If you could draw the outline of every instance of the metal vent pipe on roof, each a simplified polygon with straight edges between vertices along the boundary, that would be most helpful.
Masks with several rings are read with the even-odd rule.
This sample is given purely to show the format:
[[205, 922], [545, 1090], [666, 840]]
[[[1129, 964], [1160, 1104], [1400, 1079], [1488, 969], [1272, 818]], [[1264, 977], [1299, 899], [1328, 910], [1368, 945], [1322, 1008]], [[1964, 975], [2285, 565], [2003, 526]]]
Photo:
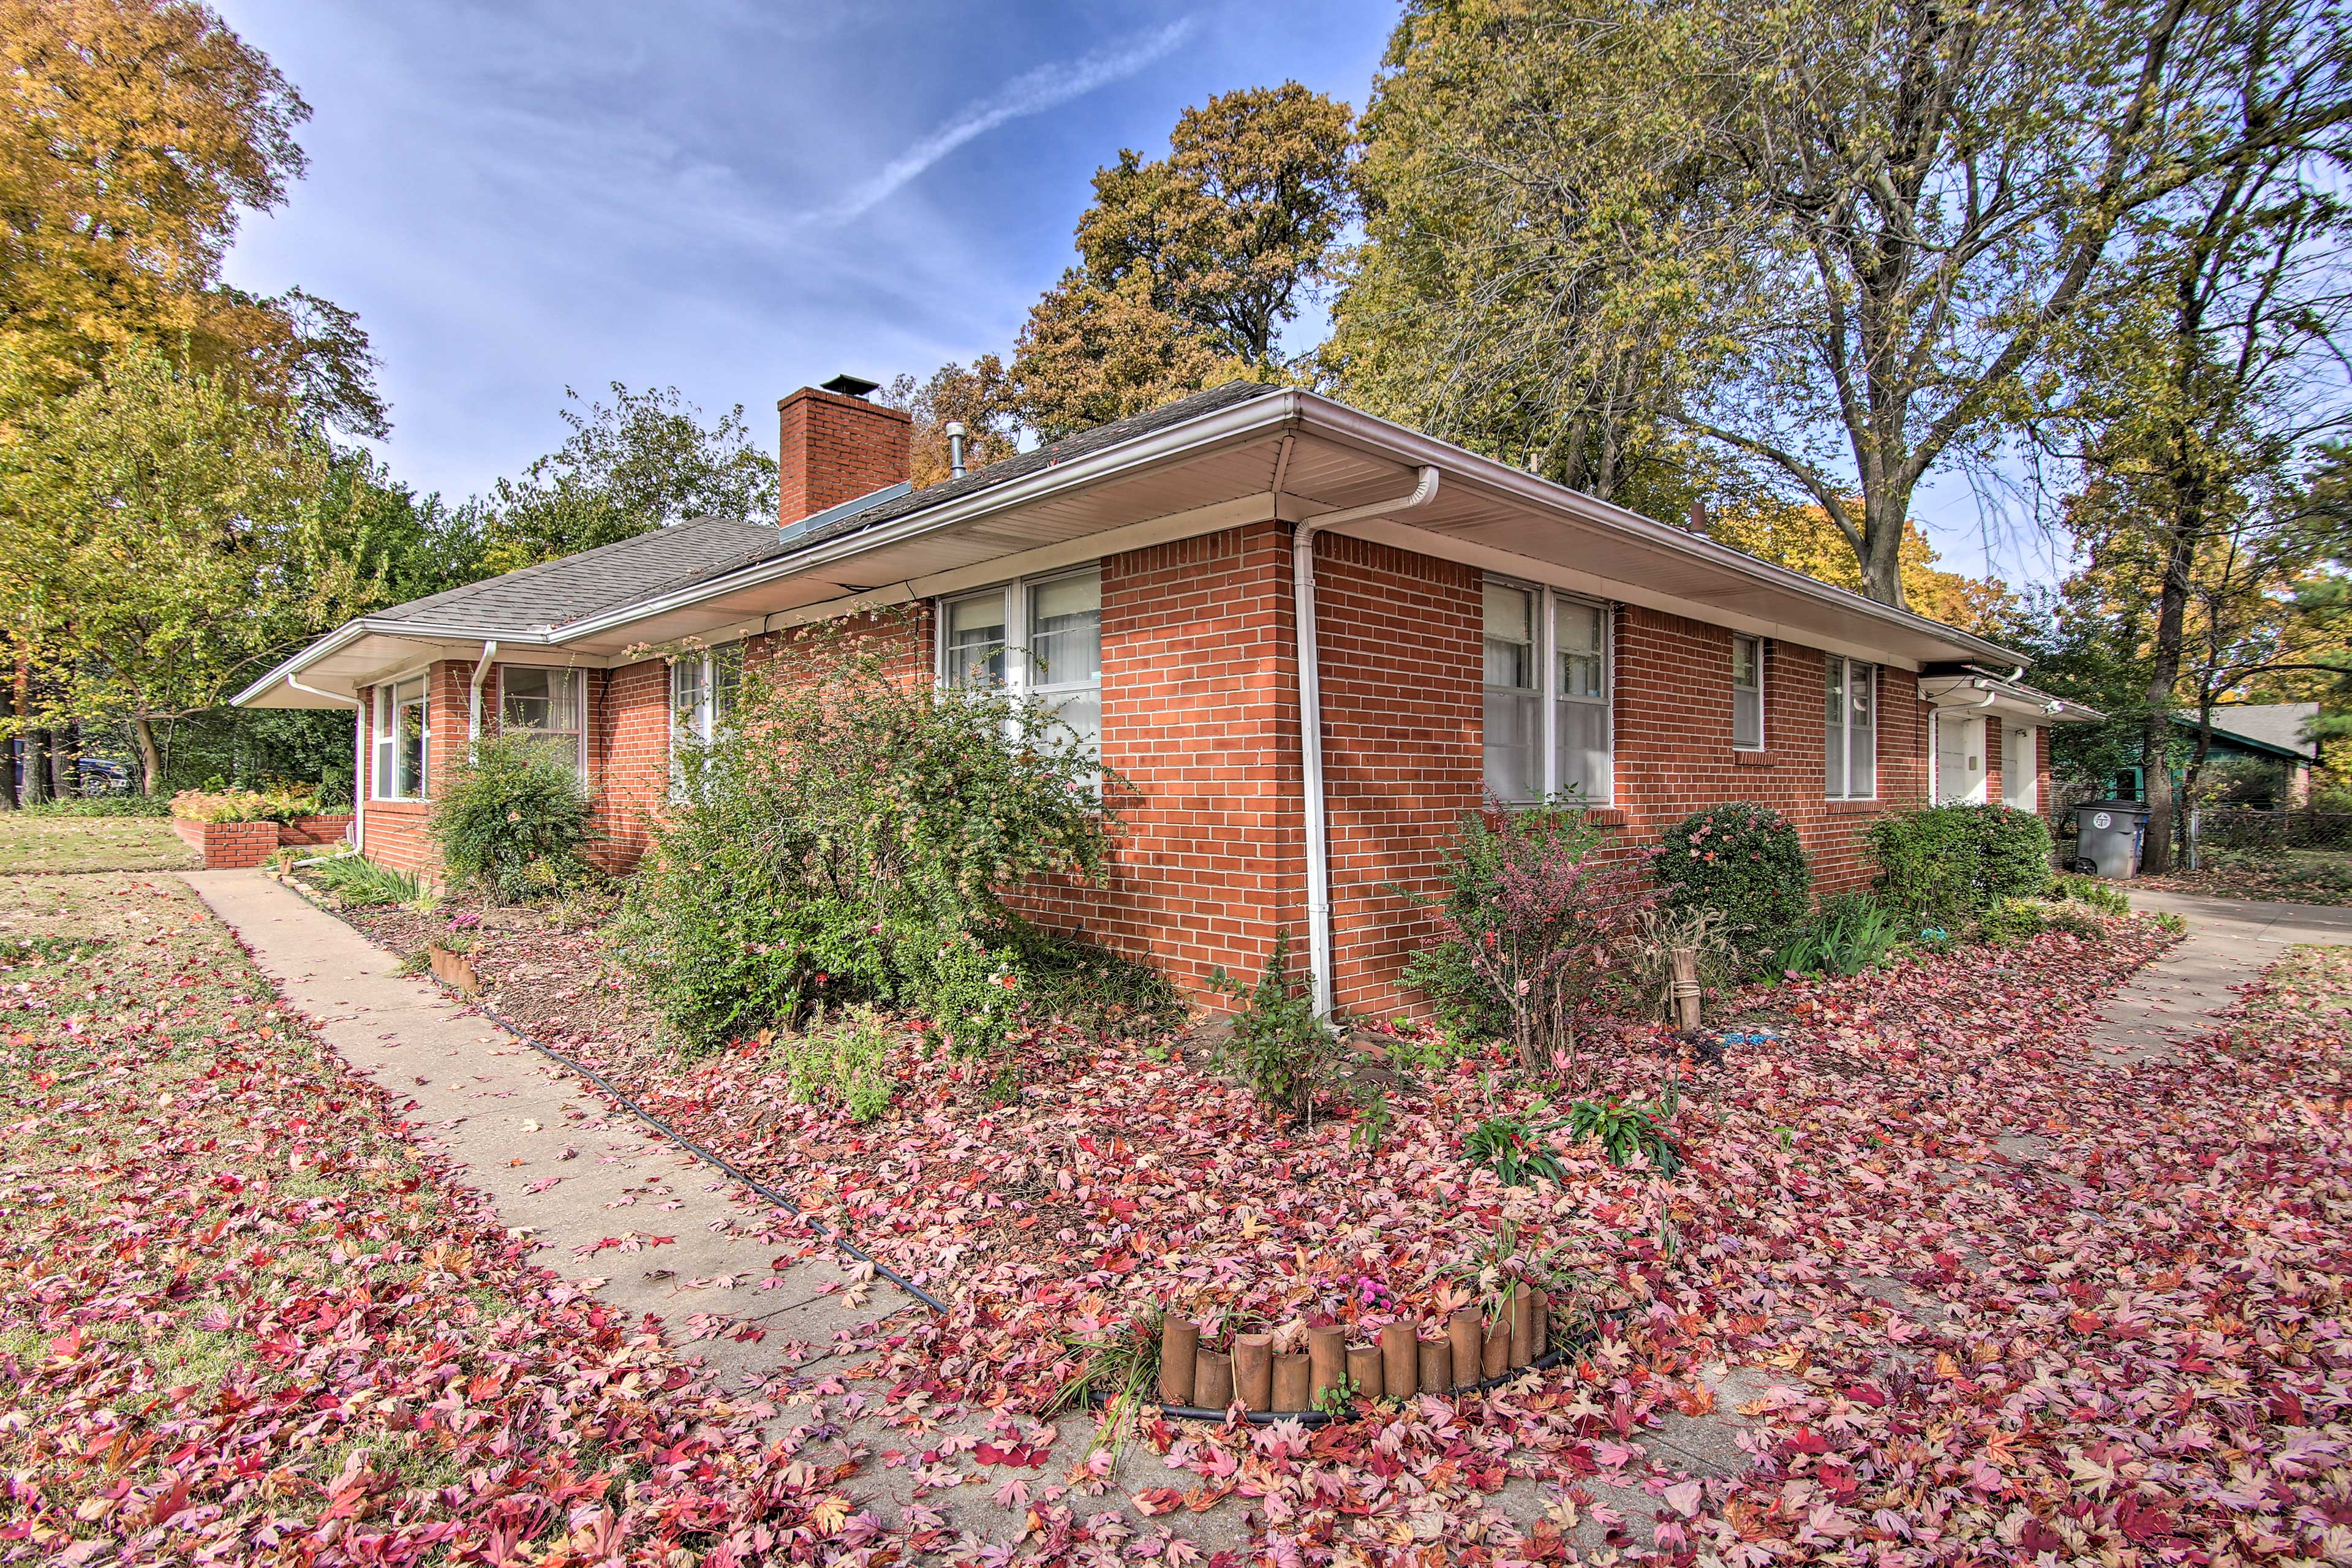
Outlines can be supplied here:
[[944, 426], [950, 447], [950, 477], [955, 479], [964, 477], [966, 471], [965, 454], [966, 428], [960, 421], [950, 421]]

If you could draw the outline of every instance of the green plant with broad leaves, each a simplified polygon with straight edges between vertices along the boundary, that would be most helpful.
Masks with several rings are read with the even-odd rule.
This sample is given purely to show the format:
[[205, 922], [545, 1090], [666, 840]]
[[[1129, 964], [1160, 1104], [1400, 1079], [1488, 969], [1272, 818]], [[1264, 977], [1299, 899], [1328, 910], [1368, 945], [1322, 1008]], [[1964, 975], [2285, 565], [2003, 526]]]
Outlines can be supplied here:
[[1570, 1107], [1566, 1125], [1578, 1138], [1597, 1142], [1612, 1163], [1622, 1167], [1643, 1161], [1664, 1176], [1674, 1176], [1683, 1163], [1665, 1130], [1678, 1105], [1672, 1089], [1657, 1101], [1580, 1100]]
[[1479, 1121], [1464, 1138], [1464, 1153], [1475, 1163], [1492, 1169], [1505, 1186], [1524, 1186], [1539, 1178], [1558, 1184], [1565, 1180], [1564, 1169], [1545, 1141], [1545, 1135], [1556, 1123], [1540, 1122], [1532, 1117], [1493, 1116]]
[[1316, 1014], [1311, 993], [1293, 982], [1288, 972], [1289, 936], [1286, 928], [1279, 929], [1257, 982], [1246, 985], [1218, 967], [1209, 976], [1213, 988], [1238, 999], [1230, 1037], [1219, 1051], [1220, 1065], [1239, 1077], [1268, 1112], [1303, 1121], [1312, 1115], [1315, 1094], [1324, 1081], [1338, 1046], [1337, 1031]]
[[1344, 1375], [1336, 1382], [1326, 1386], [1313, 1400], [1313, 1406], [1333, 1422], [1346, 1421], [1354, 1415], [1360, 1394], [1360, 1387], [1353, 1377]]
[[1350, 1097], [1354, 1102], [1355, 1115], [1349, 1129], [1349, 1140], [1350, 1147], [1368, 1155], [1377, 1153], [1391, 1126], [1392, 1117], [1388, 1090], [1383, 1085], [1360, 1083], [1351, 1087]]

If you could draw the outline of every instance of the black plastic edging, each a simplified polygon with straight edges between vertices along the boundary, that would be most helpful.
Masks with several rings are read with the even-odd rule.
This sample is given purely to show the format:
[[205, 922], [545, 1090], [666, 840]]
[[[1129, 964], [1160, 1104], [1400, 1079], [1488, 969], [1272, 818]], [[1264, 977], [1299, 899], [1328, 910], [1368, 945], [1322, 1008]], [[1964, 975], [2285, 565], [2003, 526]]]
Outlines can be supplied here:
[[[1581, 1352], [1596, 1336], [1586, 1334], [1549, 1350], [1538, 1357], [1499, 1376], [1446, 1391], [1448, 1397], [1484, 1393], [1502, 1387], [1530, 1373], [1549, 1370], [1566, 1362], [1571, 1355]], [[1339, 1418], [1318, 1408], [1294, 1412], [1246, 1411], [1244, 1417], [1250, 1425], [1264, 1426], [1295, 1420], [1307, 1426], [1319, 1426]], [[1228, 1411], [1202, 1407], [1158, 1405], [1147, 1399], [1142, 1404], [1158, 1408], [1165, 1417], [1223, 1424], [1228, 1418]], [[1086, 1405], [1090, 1408], [1102, 1409], [1108, 1402], [1098, 1395], [1090, 1395]]]
[[[594, 1069], [536, 1040], [476, 996], [466, 1000], [482, 1014], [526, 1045], [593, 1085], [634, 1116], [688, 1152], [799, 1219], [848, 1256], [873, 1268], [877, 1273], [944, 1317], [949, 1311], [947, 1305], [813, 1216], [790, 1199], [677, 1131], [646, 1110]], [[339, 921], [341, 915], [324, 906], [290, 878], [285, 882], [313, 907]]]

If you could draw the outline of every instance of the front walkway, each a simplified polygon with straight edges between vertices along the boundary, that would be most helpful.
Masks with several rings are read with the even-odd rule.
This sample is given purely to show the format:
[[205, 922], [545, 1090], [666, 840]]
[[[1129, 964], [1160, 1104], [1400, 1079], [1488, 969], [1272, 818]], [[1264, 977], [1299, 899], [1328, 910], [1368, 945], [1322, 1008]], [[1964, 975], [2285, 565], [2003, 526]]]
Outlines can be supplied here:
[[2237, 989], [2257, 978], [2292, 945], [2352, 943], [2352, 909], [2288, 903], [2231, 900], [2126, 887], [2134, 910], [2179, 915], [2189, 927], [2184, 941], [2145, 968], [2101, 1010], [2102, 1022], [2088, 1041], [2102, 1059], [2125, 1067], [2169, 1059], [2177, 1044], [2214, 1028], [2218, 1014], [2236, 1000]]
[[[688, 1342], [723, 1379], [770, 1376], [831, 1355], [838, 1336], [870, 1340], [877, 1320], [919, 1306], [886, 1281], [854, 1279], [847, 1261], [786, 1216], [604, 1102], [595, 1091], [429, 980], [400, 974], [397, 959], [282, 884], [253, 869], [184, 872], [184, 879], [236, 933], [289, 1002], [314, 1018], [321, 1037], [353, 1068], [412, 1107], [411, 1124], [439, 1144], [470, 1184], [492, 1199], [502, 1223], [542, 1246], [539, 1261], [625, 1310], [658, 1314], [674, 1346]], [[807, 1251], [778, 1270], [771, 1264]]]

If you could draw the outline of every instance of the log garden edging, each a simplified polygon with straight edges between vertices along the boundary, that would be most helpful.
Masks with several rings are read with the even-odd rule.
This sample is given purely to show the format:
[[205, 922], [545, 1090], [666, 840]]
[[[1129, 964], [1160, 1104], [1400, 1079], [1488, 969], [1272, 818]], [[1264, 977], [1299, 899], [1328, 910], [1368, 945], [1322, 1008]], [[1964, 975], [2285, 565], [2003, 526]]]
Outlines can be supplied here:
[[[1308, 1328], [1306, 1352], [1275, 1355], [1270, 1333], [1238, 1334], [1228, 1350], [1201, 1347], [1199, 1323], [1171, 1315], [1162, 1321], [1160, 1378], [1154, 1405], [1164, 1417], [1224, 1423], [1237, 1403], [1254, 1426], [1292, 1420], [1317, 1426], [1339, 1417], [1317, 1404], [1332, 1389], [1345, 1388], [1363, 1400], [1431, 1394], [1457, 1398], [1496, 1389], [1528, 1373], [1557, 1367], [1592, 1341], [1591, 1330], [1551, 1344], [1548, 1294], [1542, 1289], [1516, 1281], [1491, 1326], [1478, 1306], [1452, 1312], [1439, 1335], [1423, 1336], [1415, 1323], [1400, 1320], [1383, 1326], [1376, 1344], [1349, 1346], [1344, 1326]], [[1455, 1369], [1465, 1363], [1475, 1375], [1456, 1382]], [[1108, 1401], [1097, 1393], [1087, 1403], [1099, 1407]]]

